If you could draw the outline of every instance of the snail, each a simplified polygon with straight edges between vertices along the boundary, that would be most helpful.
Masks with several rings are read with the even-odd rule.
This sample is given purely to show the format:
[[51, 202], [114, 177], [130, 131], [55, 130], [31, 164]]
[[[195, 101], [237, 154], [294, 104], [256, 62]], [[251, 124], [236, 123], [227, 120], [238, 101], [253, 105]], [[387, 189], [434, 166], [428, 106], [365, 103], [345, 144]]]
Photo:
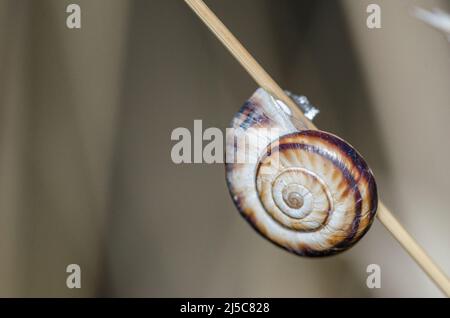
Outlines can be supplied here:
[[302, 120], [294, 116], [286, 105], [272, 96], [260, 87], [234, 117], [231, 124], [233, 131], [233, 138], [226, 138], [226, 179], [231, 196], [236, 206], [244, 218], [263, 236], [275, 244], [293, 253], [303, 256], [328, 256], [344, 251], [360, 240], [370, 227], [376, 214], [378, 198], [374, 176], [365, 161], [353, 147], [339, 137], [326, 132], [307, 129]]

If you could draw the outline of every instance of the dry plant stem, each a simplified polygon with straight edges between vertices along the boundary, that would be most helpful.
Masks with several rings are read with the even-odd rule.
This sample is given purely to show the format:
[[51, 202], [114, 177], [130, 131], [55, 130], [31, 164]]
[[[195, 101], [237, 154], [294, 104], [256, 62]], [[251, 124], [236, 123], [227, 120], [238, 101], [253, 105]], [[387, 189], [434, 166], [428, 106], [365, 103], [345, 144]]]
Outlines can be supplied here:
[[203, 1], [191, 0], [185, 0], [186, 2], [191, 8], [230, 52], [243, 67], [258, 84], [272, 95], [284, 102], [288, 106], [295, 116], [301, 120], [308, 129], [317, 129], [312, 122], [307, 119], [299, 109], [297, 105], [289, 98], [283, 90], [259, 64], [228, 29], [208, 7]]
[[[202, 0], [184, 0], [190, 7], [229, 51], [259, 85], [277, 98], [283, 101], [300, 120], [310, 129], [317, 129], [317, 127], [304, 116], [297, 106], [286, 94], [281, 88], [259, 64], [242, 45]], [[380, 200], [377, 215], [380, 221], [391, 233], [411, 256], [446, 295], [450, 298], [450, 282], [446, 276], [409, 234]]]
[[450, 282], [446, 276], [410, 235], [380, 200], [378, 208], [377, 215], [379, 220], [401, 244], [410, 255], [428, 275], [441, 289], [449, 298], [450, 296]]

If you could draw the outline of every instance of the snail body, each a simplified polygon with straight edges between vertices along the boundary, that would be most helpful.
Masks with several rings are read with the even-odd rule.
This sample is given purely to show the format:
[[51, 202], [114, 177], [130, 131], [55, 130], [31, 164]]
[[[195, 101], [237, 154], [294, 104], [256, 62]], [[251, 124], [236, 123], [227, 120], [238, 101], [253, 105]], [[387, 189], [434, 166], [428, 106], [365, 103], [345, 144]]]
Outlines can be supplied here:
[[296, 254], [304, 256], [323, 256], [336, 254], [353, 246], [369, 229], [376, 212], [378, 199], [375, 180], [369, 167], [355, 149], [339, 137], [322, 131], [308, 130], [301, 120], [292, 115], [289, 108], [262, 89], [258, 89], [235, 116], [231, 123], [235, 137], [227, 140], [226, 150], [228, 159], [230, 153], [238, 154], [230, 157], [245, 159], [231, 161], [227, 159], [226, 168], [227, 183], [234, 203], [246, 220], [262, 235], [277, 245]]

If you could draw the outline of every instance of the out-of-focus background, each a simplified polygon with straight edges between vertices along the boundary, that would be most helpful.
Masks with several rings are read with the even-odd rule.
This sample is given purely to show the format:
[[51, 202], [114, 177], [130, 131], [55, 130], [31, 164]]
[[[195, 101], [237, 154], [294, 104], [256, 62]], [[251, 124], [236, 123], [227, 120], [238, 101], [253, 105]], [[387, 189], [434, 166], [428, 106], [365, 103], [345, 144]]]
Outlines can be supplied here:
[[[321, 259], [300, 258], [273, 246], [253, 231], [237, 212], [227, 192], [223, 165], [177, 165], [171, 162], [171, 131], [178, 126], [193, 129], [193, 119], [203, 119], [203, 127], [226, 127], [234, 113], [257, 87], [253, 81], [181, 0], [38, 0], [0, 0], [0, 296], [42, 296], [235, 297], [239, 296], [324, 297], [422, 297], [443, 296], [378, 221], [356, 247], [338, 256]], [[450, 274], [449, 234], [450, 144], [450, 44], [445, 36], [410, 15], [413, 7], [450, 9], [449, 0], [330, 1], [246, 0], [239, 1], [209, 0], [209, 5], [283, 88], [308, 96], [321, 110], [316, 125], [348, 140], [364, 155], [376, 175], [381, 196], [394, 213], [446, 273]], [[81, 5], [82, 29], [72, 31], [66, 27], [66, 6], [72, 2]], [[66, 288], [66, 265], [78, 263], [82, 270], [82, 289]], [[367, 29], [367, 5], [374, 2], [381, 6], [382, 29]], [[381, 289], [366, 288], [366, 267], [373, 263], [381, 265]]]

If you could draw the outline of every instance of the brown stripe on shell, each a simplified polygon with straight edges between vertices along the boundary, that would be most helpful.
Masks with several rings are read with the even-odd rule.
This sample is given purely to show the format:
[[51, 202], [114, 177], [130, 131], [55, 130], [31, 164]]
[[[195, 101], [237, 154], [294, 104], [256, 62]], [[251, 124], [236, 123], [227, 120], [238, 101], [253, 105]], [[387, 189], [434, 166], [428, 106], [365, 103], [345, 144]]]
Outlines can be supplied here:
[[235, 118], [237, 125], [241, 128], [246, 130], [253, 127], [266, 127], [270, 126], [271, 121], [269, 117], [265, 113], [258, 111], [260, 108], [258, 104], [258, 101], [254, 100], [248, 100], [239, 111]]

